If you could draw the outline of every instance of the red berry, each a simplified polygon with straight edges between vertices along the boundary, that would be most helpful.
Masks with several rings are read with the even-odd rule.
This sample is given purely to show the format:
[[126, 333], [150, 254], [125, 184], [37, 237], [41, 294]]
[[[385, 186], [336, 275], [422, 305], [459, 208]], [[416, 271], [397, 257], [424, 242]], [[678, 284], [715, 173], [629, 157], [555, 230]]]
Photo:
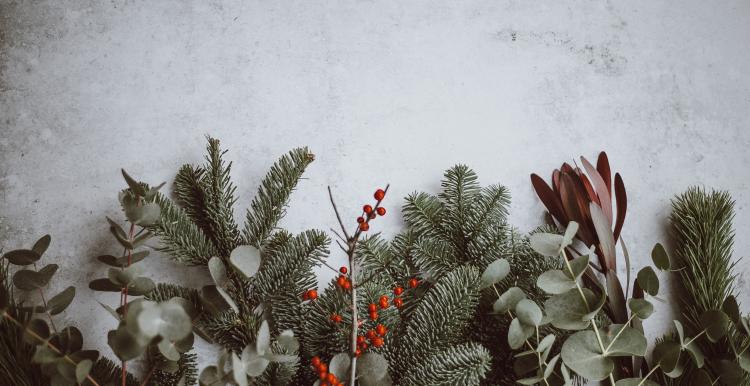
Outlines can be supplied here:
[[370, 205], [364, 205], [363, 208], [364, 213], [369, 214], [373, 211], [373, 207]]
[[321, 381], [325, 381], [327, 377], [328, 374], [327, 371], [323, 371], [319, 372], [319, 377]]
[[365, 339], [366, 340], [364, 336], [360, 335], [361, 336], [357, 336], [357, 344], [360, 345], [363, 343], [365, 343]]
[[386, 209], [384, 207], [381, 207], [377, 208], [377, 214], [381, 216], [384, 216], [386, 213]]
[[319, 357], [318, 356], [314, 356], [313, 358], [312, 356], [311, 362], [312, 366], [316, 367], [316, 368], [320, 366], [321, 365], [321, 361]]
[[345, 276], [341, 275], [337, 278], [337, 285], [341, 286], [339, 287], [344, 287], [347, 280]]
[[306, 297], [311, 300], [313, 300], [317, 299], [318, 295], [317, 290], [311, 289], [306, 292]]
[[396, 287], [393, 292], [396, 296], [398, 296], [402, 294], [404, 290], [402, 287]]
[[358, 357], [361, 356], [362, 352], [362, 350], [358, 349], [356, 349], [354, 355], [356, 356], [354, 357]]
[[372, 340], [372, 345], [376, 347], [381, 347], [384, 345], [384, 341], [381, 337], [377, 337]]
[[380, 324], [378, 324], [375, 330], [378, 335], [383, 336], [387, 333], [387, 329], [384, 325]]
[[347, 267], [343, 266], [338, 270], [343, 274], [346, 274], [348, 271]]
[[409, 280], [408, 284], [410, 288], [416, 288], [418, 286], [419, 282], [419, 280], [415, 278], [413, 278]]
[[371, 329], [366, 332], [366, 337], [370, 340], [374, 339], [377, 336], [376, 331]]
[[385, 191], [384, 191], [381, 189], [377, 189], [375, 193], [374, 194], [374, 198], [379, 201], [383, 200], [383, 199], [385, 195]]
[[336, 323], [340, 323], [343, 319], [341, 315], [335, 314], [333, 314], [330, 319], [334, 322]]
[[309, 300], [309, 293], [310, 292], [306, 291], [302, 294], [302, 299], [305, 300]]
[[371, 219], [372, 219], [376, 218], [377, 214], [374, 212], [370, 212], [372, 213], [368, 214], [368, 218]]
[[366, 350], [369, 347], [367, 343], [363, 343], [358, 347], [362, 350]]
[[333, 373], [328, 373], [327, 380], [327, 381], [332, 383], [336, 383], [339, 381]]
[[403, 300], [400, 298], [395, 298], [393, 301], [394, 305], [398, 308], [402, 307], [403, 305]]
[[343, 284], [343, 288], [346, 290], [350, 290], [351, 288], [351, 282], [349, 280], [345, 280], [345, 282]]
[[361, 217], [361, 216], [357, 218], [357, 222], [360, 223], [360, 224], [365, 222], [365, 221], [364, 217]]
[[375, 312], [377, 311], [377, 307], [374, 303], [370, 303], [368, 307], [368, 310], [370, 313]]
[[365, 222], [362, 222], [359, 227], [361, 231], [368, 231], [369, 229], [369, 224]]
[[371, 320], [377, 320], [378, 318], [378, 313], [376, 312], [371, 312], [369, 315]]
[[325, 363], [321, 363], [318, 367], [318, 370], [320, 374], [325, 373], [327, 373], [328, 369], [328, 367]]

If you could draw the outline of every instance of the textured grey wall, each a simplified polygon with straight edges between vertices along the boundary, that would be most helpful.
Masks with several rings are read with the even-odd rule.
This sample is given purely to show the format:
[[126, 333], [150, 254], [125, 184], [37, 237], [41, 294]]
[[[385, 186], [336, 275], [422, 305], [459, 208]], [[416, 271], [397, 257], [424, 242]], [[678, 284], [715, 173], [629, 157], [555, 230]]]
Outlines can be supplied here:
[[[217, 135], [229, 149], [240, 194], [238, 217], [242, 214], [260, 179], [275, 158], [293, 146], [309, 144], [318, 156], [293, 200], [285, 225], [294, 230], [335, 224], [325, 196], [325, 185], [334, 185], [345, 213], [353, 214], [375, 187], [392, 182], [391, 217], [375, 226], [391, 235], [399, 229], [399, 199], [414, 189], [436, 191], [443, 169], [461, 161], [477, 169], [483, 183], [504, 183], [513, 191], [512, 221], [525, 231], [540, 223], [542, 207], [531, 191], [528, 173], [549, 171], [581, 154], [593, 158], [600, 149], [607, 149], [615, 169], [623, 173], [631, 203], [624, 234], [636, 259], [634, 271], [647, 262], [652, 244], [663, 239], [670, 198], [693, 183], [730, 190], [737, 201], [738, 258], [750, 248], [749, 186], [750, 144], [750, 1], [724, 1], [424, 1], [14, 1], [0, 1], [0, 241], [6, 249], [27, 245], [45, 232], [54, 235], [50, 256], [62, 264], [55, 288], [74, 283], [80, 291], [75, 305], [62, 317], [87, 332], [87, 342], [109, 354], [103, 333], [115, 323], [93, 300], [115, 303], [118, 299], [90, 292], [85, 283], [104, 274], [104, 267], [91, 261], [95, 255], [116, 251], [103, 216], [119, 216], [115, 193], [123, 186], [119, 167], [151, 182], [170, 180], [181, 163], [201, 161], [205, 134]], [[196, 287], [207, 278], [199, 271], [180, 268], [157, 256], [149, 261], [153, 278], [185, 280]], [[664, 304], [650, 325], [659, 328], [669, 316]], [[210, 350], [202, 350], [203, 360], [210, 360]]]

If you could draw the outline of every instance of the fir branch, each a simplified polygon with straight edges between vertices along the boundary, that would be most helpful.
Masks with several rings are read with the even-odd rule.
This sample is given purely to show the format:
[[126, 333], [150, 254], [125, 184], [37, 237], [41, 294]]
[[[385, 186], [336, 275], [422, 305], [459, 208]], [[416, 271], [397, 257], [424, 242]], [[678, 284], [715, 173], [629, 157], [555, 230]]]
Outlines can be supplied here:
[[234, 196], [236, 189], [230, 178], [232, 162], [226, 163], [223, 158], [226, 151], [221, 151], [219, 139], [208, 137], [208, 141], [205, 170], [201, 180], [201, 186], [205, 186], [205, 214], [211, 231], [209, 235], [223, 257], [228, 255], [239, 243], [239, 231], [234, 219], [233, 207], [236, 201]]
[[294, 149], [280, 158], [271, 168], [263, 180], [247, 212], [245, 226], [243, 233], [245, 243], [252, 245], [260, 248], [285, 214], [290, 195], [296, 187], [306, 168], [314, 159], [314, 155], [306, 147]]
[[181, 355], [177, 363], [177, 369], [173, 372], [164, 371], [157, 368], [153, 373], [148, 384], [163, 386], [195, 385], [198, 379], [197, 356], [195, 353], [186, 353]]
[[205, 174], [205, 170], [201, 167], [197, 167], [189, 164], [184, 164], [180, 169], [176, 175], [173, 188], [173, 192], [176, 200], [194, 223], [206, 234], [210, 234], [212, 230], [206, 213], [207, 201], [206, 193], [207, 189], [203, 184]]
[[402, 213], [405, 221], [412, 231], [421, 236], [436, 237], [451, 237], [442, 222], [445, 214], [444, 206], [438, 198], [426, 193], [411, 193], [405, 200], [406, 201], [402, 209]]
[[404, 385], [427, 386], [440, 385], [444, 386], [461, 385], [479, 385], [490, 367], [491, 357], [488, 351], [480, 345], [475, 343], [469, 343], [450, 347], [446, 349], [432, 354], [423, 362], [417, 363], [415, 368], [407, 373], [400, 383]]
[[[96, 380], [102, 385], [121, 385], [121, 380], [122, 368], [111, 360], [105, 357], [100, 357], [94, 364], [89, 375]], [[126, 374], [126, 386], [141, 386], [140, 382], [138, 381], [136, 377], [129, 373]], [[90, 385], [90, 383], [83, 383], [86, 385]]]
[[161, 217], [159, 222], [148, 227], [153, 234], [161, 239], [163, 245], [159, 249], [178, 262], [189, 265], [205, 265], [210, 258], [219, 254], [218, 249], [210, 242], [206, 236], [190, 219], [187, 213], [182, 209], [173, 204], [170, 200], [160, 193], [156, 193], [155, 202], [161, 207]]

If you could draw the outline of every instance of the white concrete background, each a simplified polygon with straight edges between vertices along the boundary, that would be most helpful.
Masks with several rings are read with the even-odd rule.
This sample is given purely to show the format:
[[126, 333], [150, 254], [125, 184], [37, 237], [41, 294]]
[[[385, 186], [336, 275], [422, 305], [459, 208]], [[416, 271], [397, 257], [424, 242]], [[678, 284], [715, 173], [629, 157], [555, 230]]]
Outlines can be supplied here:
[[[46, 259], [62, 265], [51, 292], [75, 283], [79, 294], [73, 307], [61, 318], [85, 331], [86, 343], [110, 355], [104, 332], [115, 324], [94, 300], [115, 303], [117, 298], [91, 293], [86, 282], [105, 274], [105, 267], [92, 261], [97, 254], [116, 252], [103, 216], [119, 216], [116, 194], [123, 185], [118, 168], [151, 182], [170, 181], [180, 164], [202, 160], [205, 134], [216, 136], [229, 148], [240, 199], [236, 214], [241, 217], [260, 179], [275, 158], [294, 146], [309, 145], [318, 156], [293, 199], [285, 225], [295, 231], [311, 227], [327, 228], [335, 223], [324, 188], [333, 185], [344, 213], [352, 217], [375, 188], [390, 181], [389, 216], [374, 226], [390, 235], [400, 230], [400, 199], [413, 190], [437, 191], [443, 170], [459, 161], [473, 166], [485, 184], [500, 182], [512, 189], [512, 223], [527, 231], [541, 222], [542, 206], [531, 190], [528, 176], [532, 171], [547, 174], [562, 162], [608, 150], [614, 170], [622, 172], [629, 194], [629, 211], [624, 233], [635, 261], [633, 271], [648, 263], [652, 244], [663, 239], [670, 198], [694, 183], [729, 190], [736, 200], [737, 258], [750, 248], [750, 195], [748, 191], [750, 156], [750, 2], [744, 1], [430, 1], [107, 1], [0, 1], [0, 242], [6, 249], [27, 246], [44, 233], [52, 233], [54, 242]], [[178, 267], [158, 256], [147, 263], [155, 280], [178, 280], [196, 287], [207, 279], [202, 272]], [[663, 304], [659, 316], [647, 324], [657, 336], [671, 315]], [[748, 267], [742, 262], [738, 269], [743, 290]], [[201, 349], [203, 364], [213, 361], [210, 349]]]

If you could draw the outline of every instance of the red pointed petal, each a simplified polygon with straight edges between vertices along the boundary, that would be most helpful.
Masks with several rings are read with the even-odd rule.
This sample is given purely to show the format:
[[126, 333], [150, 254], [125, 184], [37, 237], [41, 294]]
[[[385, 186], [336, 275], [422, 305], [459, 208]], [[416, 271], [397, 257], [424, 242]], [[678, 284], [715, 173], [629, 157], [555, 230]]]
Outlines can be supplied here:
[[562, 173], [573, 173], [574, 171], [573, 167], [567, 163], [564, 163], [560, 169]]
[[623, 181], [619, 173], [616, 173], [614, 185], [616, 202], [617, 210], [617, 216], [614, 231], [614, 236], [616, 242], [619, 237], [620, 233], [623, 227], [627, 208], [627, 197]]
[[581, 174], [580, 177], [587, 194], [590, 201], [597, 202], [595, 203], [600, 204], [598, 197], [595, 192], [589, 180], [586, 176], [586, 175]]
[[538, 196], [549, 212], [560, 224], [567, 225], [568, 219], [558, 197], [542, 178], [535, 174], [531, 174], [531, 180], [532, 184]]
[[578, 238], [588, 245], [594, 245], [598, 244], [593, 234], [588, 214], [587, 204], [582, 203], [585, 198], [585, 190], [576, 188], [580, 183], [576, 183], [573, 176], [568, 173], [561, 173], [561, 201], [566, 214], [573, 220], [579, 223], [579, 231]]
[[613, 221], [611, 197], [607, 183], [606, 183], [596, 168], [585, 158], [581, 156], [581, 160], [584, 167], [589, 176], [598, 196], [600, 205], [604, 213], [608, 220], [611, 228]]
[[611, 181], [611, 171], [607, 155], [603, 150], [598, 156], [597, 165], [597, 170], [605, 183], [610, 196], [612, 196]]

